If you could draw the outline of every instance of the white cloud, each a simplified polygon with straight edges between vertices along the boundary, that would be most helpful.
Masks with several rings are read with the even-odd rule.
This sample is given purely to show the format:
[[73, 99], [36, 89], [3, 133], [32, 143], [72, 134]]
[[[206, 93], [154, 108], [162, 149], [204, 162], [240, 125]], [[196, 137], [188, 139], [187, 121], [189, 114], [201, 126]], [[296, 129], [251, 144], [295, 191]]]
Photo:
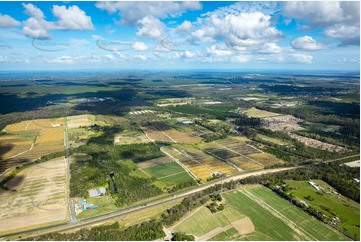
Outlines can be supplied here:
[[0, 27], [5, 28], [15, 27], [21, 25], [21, 23], [10, 16], [8, 15], [4, 15], [0, 14]]
[[122, 2], [102, 2], [96, 2], [96, 7], [100, 9], [106, 10], [109, 14], [113, 14], [118, 12], [121, 18], [120, 23], [124, 25], [136, 25], [139, 20], [143, 19], [147, 16], [152, 16], [156, 18], [160, 18], [175, 17], [180, 16], [188, 10], [200, 10], [202, 7], [200, 3], [195, 1], [171, 2], [162, 1], [146, 2], [141, 3], [128, 1]]
[[280, 53], [282, 52], [282, 48], [275, 43], [265, 43], [265, 45], [264, 43], [259, 51], [258, 49], [258, 53], [269, 54], [275, 54]]
[[231, 57], [231, 61], [234, 63], [243, 63], [247, 62], [251, 60], [251, 57], [247, 55], [236, 55]]
[[25, 9], [25, 13], [31, 17], [24, 21], [23, 32], [27, 37], [35, 39], [49, 39], [51, 38], [48, 32], [50, 30], [89, 30], [94, 29], [93, 25], [91, 21], [91, 17], [87, 16], [84, 11], [80, 9], [74, 5], [67, 8], [65, 6], [61, 6], [53, 5], [52, 12], [55, 17], [59, 20], [55, 22], [50, 22], [45, 20], [45, 16], [41, 10], [32, 4], [22, 4]]
[[297, 50], [312, 51], [322, 50], [326, 48], [326, 46], [322, 44], [318, 43], [310, 36], [309, 36], [305, 35], [307, 36], [300, 37], [291, 41], [291, 46], [295, 49]]
[[193, 26], [191, 22], [187, 20], [186, 20], [181, 24], [176, 27], [176, 29], [177, 31], [182, 34], [186, 34], [188, 33], [192, 30]]
[[340, 40], [343, 43], [347, 45], [360, 45], [360, 27], [340, 24], [336, 24], [336, 25], [329, 27], [325, 29], [325, 34], [326, 36]]
[[90, 16], [87, 16], [85, 12], [77, 7], [76, 5], [70, 6], [67, 9], [66, 6], [62, 6], [54, 5], [52, 9], [52, 11], [53, 15], [59, 19], [57, 23], [57, 27], [60, 29], [69, 30], [90, 30], [94, 29]]
[[0, 54], [0, 63], [3, 63], [8, 61], [9, 59], [9, 58], [5, 56], [1, 56]]
[[133, 56], [137, 59], [139, 59], [145, 61], [148, 59], [147, 56], [141, 54], [139, 55]]
[[357, 1], [340, 1], [317, 1], [309, 2], [290, 1], [284, 3], [282, 12], [285, 16], [290, 18], [299, 20], [302, 27], [314, 28], [318, 28], [320, 27], [325, 28], [325, 35], [332, 38], [340, 40], [343, 44], [350, 45], [359, 45], [360, 25], [360, 3]]
[[145, 43], [141, 42], [135, 42], [131, 44], [132, 49], [136, 50], [137, 51], [145, 51], [149, 49], [149, 48]]
[[282, 37], [282, 33], [270, 24], [271, 15], [266, 15], [261, 12], [238, 12], [229, 14], [225, 13], [222, 15], [219, 13], [210, 15], [210, 16], [203, 19], [199, 19], [200, 28], [191, 34], [191, 41], [199, 42], [223, 41], [229, 46], [233, 48], [242, 49], [245, 47], [259, 46], [272, 40], [276, 40]]
[[165, 26], [160, 20], [152, 16], [147, 16], [142, 19], [138, 21], [139, 27], [139, 29], [137, 33], [136, 34], [137, 37], [147, 37], [157, 39], [161, 38], [164, 34], [164, 30]]
[[114, 58], [114, 56], [109, 54], [108, 55], [104, 55], [105, 58], [109, 60], [113, 60]]
[[191, 59], [195, 57], [197, 55], [188, 50], [185, 50], [182, 55], [184, 58]]
[[313, 60], [313, 57], [310, 55], [301, 54], [297, 53], [293, 53], [295, 54], [289, 54], [290, 57], [295, 61], [300, 63], [304, 63], [311, 64]]
[[207, 54], [210, 56], [229, 56], [233, 54], [233, 52], [229, 49], [223, 46], [219, 45], [214, 45], [209, 48], [207, 48]]
[[353, 58], [349, 59], [345, 57], [342, 58], [337, 60], [337, 63], [342, 64], [356, 63], [360, 64], [360, 59], [357, 59]]

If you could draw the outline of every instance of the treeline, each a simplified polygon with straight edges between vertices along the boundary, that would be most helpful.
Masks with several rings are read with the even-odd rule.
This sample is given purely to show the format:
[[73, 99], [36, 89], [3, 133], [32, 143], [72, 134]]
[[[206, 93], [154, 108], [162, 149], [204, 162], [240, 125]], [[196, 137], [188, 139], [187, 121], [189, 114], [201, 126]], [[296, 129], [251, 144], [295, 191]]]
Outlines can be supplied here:
[[333, 162], [331, 163], [322, 163], [316, 164], [306, 167], [290, 170], [285, 171], [277, 173], [264, 175], [256, 177], [249, 177], [242, 180], [241, 181], [242, 184], [253, 184], [258, 183], [265, 184], [271, 182], [286, 180], [296, 180], [301, 181], [313, 179], [317, 179], [325, 181], [337, 190], [341, 194], [357, 202], [360, 202], [360, 188], [359, 183], [355, 182], [353, 178], [360, 178], [360, 168], [354, 168], [342, 165], [340, 165], [340, 162]]
[[56, 232], [38, 236], [31, 239], [31, 240], [36, 241], [146, 241], [159, 239], [164, 237], [165, 235], [162, 229], [162, 223], [157, 220], [150, 220], [137, 225], [131, 226], [125, 229], [120, 227], [119, 222], [109, 225], [103, 225], [94, 227], [90, 229], [82, 229], [78, 231], [70, 233], [60, 233]]
[[192, 180], [187, 181], [179, 183], [169, 190], [169, 193], [172, 193], [177, 191], [180, 190], [190, 187], [198, 185], [196, 181], [192, 179]]

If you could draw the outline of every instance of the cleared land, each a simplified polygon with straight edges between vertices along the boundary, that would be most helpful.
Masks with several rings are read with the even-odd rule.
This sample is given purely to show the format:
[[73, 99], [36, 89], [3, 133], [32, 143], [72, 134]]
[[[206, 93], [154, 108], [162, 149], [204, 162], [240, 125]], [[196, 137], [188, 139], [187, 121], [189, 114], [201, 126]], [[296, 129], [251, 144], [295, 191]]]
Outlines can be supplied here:
[[327, 143], [314, 139], [291, 133], [288, 135], [293, 138], [311, 147], [329, 151], [334, 152], [346, 152], [346, 149], [340, 146], [335, 145]]
[[66, 195], [66, 171], [67, 167], [65, 158], [54, 159], [54, 160], [35, 165], [25, 169], [9, 182], [4, 185], [11, 190], [0, 190], [0, 232], [18, 230], [27, 227], [32, 227], [55, 222], [66, 220], [68, 211]]
[[[338, 217], [340, 220], [340, 224], [336, 227], [340, 230], [343, 230], [353, 238], [356, 233], [357, 237], [355, 240], [360, 240], [360, 231], [359, 227], [360, 223], [360, 204], [339, 194], [337, 194], [336, 190], [326, 183], [320, 180], [312, 180], [322, 189], [321, 193], [319, 192], [306, 181], [293, 181], [290, 180], [286, 181], [286, 184], [293, 188], [292, 192], [298, 200], [303, 200], [309, 205], [315, 208], [323, 213], [330, 218], [334, 217]], [[304, 199], [310, 195], [311, 199]]]
[[245, 187], [239, 191], [229, 192], [223, 195], [225, 197], [228, 206], [241, 212], [251, 219], [255, 227], [255, 232], [251, 234], [237, 238], [237, 239], [248, 240], [349, 240], [337, 231], [322, 223], [278, 196], [268, 189], [260, 186], [248, 186], [250, 187]]
[[135, 131], [130, 131], [126, 130], [121, 133], [122, 134], [115, 135], [114, 142], [114, 144], [121, 145], [133, 144], [140, 143], [145, 143], [150, 142], [150, 141], [143, 133]]
[[262, 123], [264, 127], [269, 129], [273, 131], [280, 131], [289, 132], [299, 130], [304, 130], [304, 128], [297, 123], [304, 121], [295, 117], [291, 115], [283, 115], [281, 116], [270, 117], [264, 118], [262, 119]]
[[[9, 147], [13, 147], [3, 153], [1, 157], [2, 161], [0, 163], [0, 173], [9, 168], [14, 167], [20, 164], [35, 160], [45, 155], [64, 150], [64, 119], [62, 118], [53, 120], [49, 119], [43, 119], [24, 121], [6, 126], [4, 130], [8, 133], [0, 138], [2, 146]], [[14, 136], [20, 137], [14, 140]]]
[[278, 116], [281, 114], [265, 111], [266, 110], [261, 110], [253, 107], [253, 108], [248, 109], [242, 112], [245, 114], [250, 117], [255, 118], [262, 118]]
[[360, 160], [356, 160], [358, 161], [354, 161], [342, 164], [350, 167], [360, 167]]
[[77, 128], [82, 127], [86, 127], [91, 125], [92, 124], [89, 120], [88, 115], [79, 115], [75, 116], [71, 116], [67, 117], [67, 124], [69, 129]]

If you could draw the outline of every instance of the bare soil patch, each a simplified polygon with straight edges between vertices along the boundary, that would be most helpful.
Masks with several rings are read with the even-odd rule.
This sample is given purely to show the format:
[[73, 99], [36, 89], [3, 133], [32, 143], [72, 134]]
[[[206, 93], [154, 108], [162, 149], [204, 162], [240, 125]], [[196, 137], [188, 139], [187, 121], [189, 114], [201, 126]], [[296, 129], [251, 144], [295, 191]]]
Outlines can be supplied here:
[[231, 223], [233, 226], [239, 233], [241, 235], [249, 234], [255, 231], [255, 227], [253, 223], [249, 217], [246, 217], [232, 222]]

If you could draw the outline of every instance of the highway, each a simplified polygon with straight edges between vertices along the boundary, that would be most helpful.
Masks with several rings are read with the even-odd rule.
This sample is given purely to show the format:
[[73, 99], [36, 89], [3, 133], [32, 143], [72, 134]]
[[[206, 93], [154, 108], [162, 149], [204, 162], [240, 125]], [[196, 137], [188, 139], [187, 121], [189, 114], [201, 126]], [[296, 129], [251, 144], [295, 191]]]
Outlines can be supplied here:
[[163, 198], [154, 199], [145, 203], [132, 206], [111, 212], [99, 215], [84, 219], [76, 220], [71, 220], [70, 222], [49, 226], [42, 227], [34, 229], [18, 232], [1, 235], [0, 239], [14, 239], [14, 236], [18, 236], [27, 237], [31, 233], [30, 237], [34, 237], [43, 234], [53, 232], [67, 232], [83, 228], [88, 228], [94, 225], [97, 225], [120, 218], [121, 217], [127, 215], [147, 209], [174, 201], [178, 199], [183, 198], [206, 189], [217, 184], [222, 184], [229, 181], [242, 179], [251, 176], [261, 176], [259, 175], [274, 173], [292, 169], [301, 168], [299, 167], [288, 167], [284, 168], [279, 168], [263, 170], [253, 171], [222, 178], [222, 179], [205, 184], [197, 187], [193, 187], [168, 196]]

